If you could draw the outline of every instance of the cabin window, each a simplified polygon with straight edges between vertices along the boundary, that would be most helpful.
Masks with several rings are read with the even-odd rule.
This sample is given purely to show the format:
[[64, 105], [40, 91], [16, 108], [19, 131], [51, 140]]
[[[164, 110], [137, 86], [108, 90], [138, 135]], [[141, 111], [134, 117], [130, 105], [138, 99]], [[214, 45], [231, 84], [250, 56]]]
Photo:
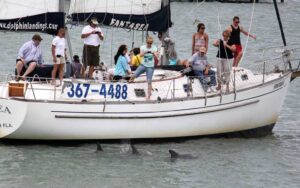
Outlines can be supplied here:
[[144, 89], [134, 89], [134, 90], [136, 97], [146, 97], [146, 94]]
[[243, 74], [242, 73], [241, 78], [243, 81], [248, 80], [248, 75], [247, 74]]

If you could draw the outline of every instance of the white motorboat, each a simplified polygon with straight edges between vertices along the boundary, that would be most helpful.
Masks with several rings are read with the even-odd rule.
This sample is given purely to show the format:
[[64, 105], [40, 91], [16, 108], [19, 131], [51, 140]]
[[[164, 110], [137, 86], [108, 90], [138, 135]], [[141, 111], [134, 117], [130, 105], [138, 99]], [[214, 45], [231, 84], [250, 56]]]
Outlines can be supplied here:
[[[294, 70], [288, 68], [300, 60], [293, 56], [298, 49], [289, 49], [284, 46], [281, 55], [268, 61], [259, 62], [255, 64], [258, 68], [251, 70], [239, 67], [232, 69], [229, 91], [223, 88], [218, 92], [210, 92], [206, 90], [197, 78], [189, 77], [181, 71], [174, 71], [162, 69], [156, 69], [154, 74], [153, 91], [150, 100], [145, 100], [147, 85], [143, 76], [130, 83], [125, 81], [113, 82], [105, 80], [65, 79], [61, 87], [52, 86], [47, 79], [36, 76], [25, 81], [14, 81], [14, 76], [8, 76], [0, 85], [0, 138], [17, 139], [64, 140], [105, 139], [169, 138], [208, 135], [239, 132], [260, 135], [270, 133], [277, 120]], [[147, 22], [136, 15], [130, 22], [126, 23], [118, 11], [122, 11], [126, 3], [118, 8], [114, 9], [114, 14], [109, 10], [105, 14], [100, 9], [108, 10], [101, 6], [98, 13], [88, 13], [89, 7], [95, 4], [91, 1], [84, 6], [77, 7], [75, 1], [71, 1], [71, 16], [74, 21], [82, 21], [86, 19], [86, 14], [92, 14], [103, 19], [102, 23], [116, 27], [123, 27], [127, 29], [146, 30], [168, 29], [168, 19], [160, 26], [166, 28], [156, 28], [158, 24]], [[169, 14], [169, 1], [159, 1], [159, 6], [152, 7], [148, 15], [150, 20], [151, 16]], [[59, 1], [55, 1], [58, 5], [52, 9], [59, 11]], [[86, 12], [82, 11], [82, 7], [87, 7]], [[56, 25], [47, 21], [46, 25]], [[52, 33], [51, 29], [44, 32]], [[144, 13], [137, 12], [144, 17]], [[51, 5], [56, 4], [51, 0]], [[279, 58], [282, 62], [278, 63]]]

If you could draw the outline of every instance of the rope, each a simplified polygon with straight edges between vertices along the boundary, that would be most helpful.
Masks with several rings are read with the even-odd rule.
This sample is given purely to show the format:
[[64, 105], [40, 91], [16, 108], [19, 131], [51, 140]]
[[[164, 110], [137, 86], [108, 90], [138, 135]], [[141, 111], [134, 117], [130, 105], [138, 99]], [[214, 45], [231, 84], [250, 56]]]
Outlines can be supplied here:
[[[114, 34], [114, 27], [112, 27], [111, 31], [112, 29], [111, 36], [111, 46], [110, 44], [111, 48], [110, 56], [111, 62], [111, 67], [114, 67], [114, 63], [113, 52], [113, 42], [114, 36], [113, 38]], [[114, 19], [115, 13], [115, 0], [114, 0], [113, 13], [112, 19], [113, 17]]]
[[[219, 7], [219, 3], [218, 2], [217, 7], [218, 17], [217, 15], [218, 23], [218, 37], [219, 35], [222, 40], [223, 36], [223, 33], [221, 28], [222, 28], [220, 21], [220, 16], [219, 11], [220, 13], [219, 9], [220, 11]], [[223, 45], [225, 49], [225, 52], [227, 59], [226, 63], [227, 61], [228, 70], [231, 70], [230, 60], [229, 62], [227, 51], [225, 46], [224, 45], [224, 39], [223, 41]], [[221, 42], [219, 42], [219, 48], [218, 46], [219, 50], [218, 48], [219, 54], [219, 58], [218, 56], [219, 63], [223, 63], [221, 61]], [[223, 79], [222, 81], [223, 74], [227, 75], [226, 74], [226, 72], [223, 72], [222, 76], [221, 74], [221, 78], [216, 78], [218, 79], [222, 79], [220, 80], [219, 80], [221, 88], [222, 91], [222, 85]], [[219, 67], [218, 64], [217, 67]], [[228, 79], [227, 83], [229, 81]], [[222, 71], [221, 69], [220, 71]]]
[[255, 7], [255, 3], [256, 1], [254, 0], [253, 3], [251, 16], [251, 20], [250, 21], [248, 33], [246, 41], [244, 51], [243, 49], [244, 53], [241, 59], [239, 64], [241, 64], [243, 62], [246, 52], [246, 51], [248, 44], [249, 39], [250, 35], [249, 37], [251, 31], [253, 20]]
[[[182, 23], [180, 22], [188, 16], [186, 15], [192, 15], [195, 11], [200, 6], [206, 2], [206, 0], [202, 0], [200, 3], [199, 0], [197, 0], [196, 5], [196, 6], [191, 9], [188, 14], [186, 14], [182, 16], [181, 17], [178, 21], [175, 22]], [[196, 23], [197, 19], [195, 19], [194, 21], [194, 25]]]
[[148, 24], [147, 18], [145, 14], [145, 10], [144, 12], [145, 8], [144, 10], [145, 7], [142, 1], [142, 0], [141, 1], [141, 3], [144, 17], [146, 25]]

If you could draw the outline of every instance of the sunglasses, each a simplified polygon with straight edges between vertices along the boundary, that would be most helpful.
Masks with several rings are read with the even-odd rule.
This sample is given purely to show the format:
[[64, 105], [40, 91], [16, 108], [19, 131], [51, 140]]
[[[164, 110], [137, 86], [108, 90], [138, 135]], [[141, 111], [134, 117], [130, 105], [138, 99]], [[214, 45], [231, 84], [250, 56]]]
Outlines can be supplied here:
[[152, 42], [147, 42], [147, 44], [152, 44]]
[[205, 29], [205, 27], [201, 27], [200, 29]]

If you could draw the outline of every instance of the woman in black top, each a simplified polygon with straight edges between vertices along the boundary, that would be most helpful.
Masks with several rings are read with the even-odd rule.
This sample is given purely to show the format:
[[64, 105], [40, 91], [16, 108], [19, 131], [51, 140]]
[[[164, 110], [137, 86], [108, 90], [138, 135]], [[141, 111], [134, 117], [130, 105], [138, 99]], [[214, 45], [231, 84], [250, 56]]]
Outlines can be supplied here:
[[216, 89], [219, 90], [221, 89], [221, 84], [226, 84], [226, 92], [229, 92], [229, 85], [231, 68], [232, 60], [234, 56], [233, 57], [233, 53], [237, 50], [236, 49], [235, 45], [230, 45], [229, 46], [228, 41], [230, 37], [230, 32], [226, 31], [224, 31], [223, 34], [223, 40], [221, 39], [215, 40], [213, 44], [216, 47], [218, 47], [218, 51], [217, 56], [218, 60], [217, 61], [217, 69], [218, 85]]

